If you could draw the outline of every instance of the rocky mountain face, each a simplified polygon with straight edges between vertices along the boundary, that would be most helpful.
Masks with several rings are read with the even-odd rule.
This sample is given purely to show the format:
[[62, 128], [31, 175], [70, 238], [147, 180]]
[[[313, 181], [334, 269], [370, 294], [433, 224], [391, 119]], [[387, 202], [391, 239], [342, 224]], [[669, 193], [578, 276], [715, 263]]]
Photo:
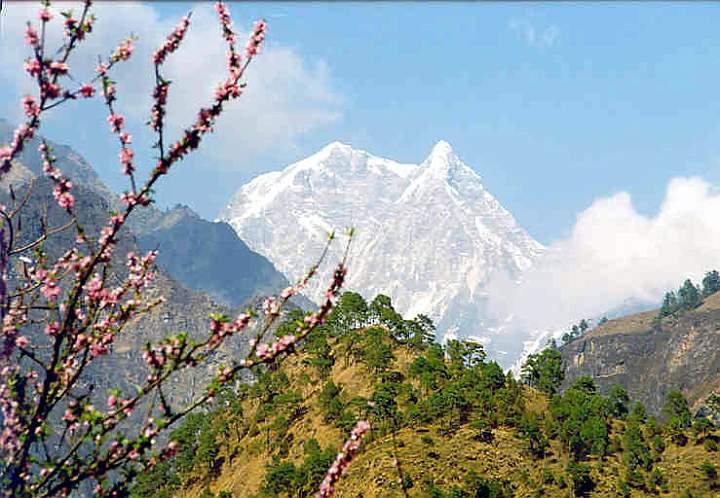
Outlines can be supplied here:
[[720, 295], [716, 294], [707, 298], [702, 306], [694, 310], [688, 311], [676, 318], [669, 317], [658, 320], [658, 310], [631, 315], [609, 321], [566, 345], [561, 351], [567, 368], [565, 386], [570, 385], [578, 376], [589, 375], [593, 377], [601, 390], [606, 391], [614, 384], [621, 384], [627, 388], [631, 398], [643, 402], [650, 413], [657, 414], [661, 412], [666, 393], [673, 389], [680, 389], [695, 408], [701, 406], [702, 400], [714, 391], [720, 391]]
[[[241, 306], [256, 296], [277, 293], [288, 285], [287, 280], [263, 257], [249, 249], [227, 224], [202, 219], [188, 207], [178, 206], [166, 211], [151, 206], [138, 209], [128, 222], [138, 247], [144, 251], [159, 249], [158, 265], [162, 268], [175, 280], [187, 288], [207, 293], [218, 303], [228, 306]], [[60, 169], [77, 184], [99, 196], [106, 209], [120, 209], [118, 197], [101, 180], [90, 164], [80, 155], [67, 146], [51, 142]], [[37, 151], [39, 140], [35, 139], [26, 147], [10, 177], [3, 181], [5, 188], [10, 184], [18, 186], [35, 177], [43, 177], [42, 162]], [[0, 143], [5, 143], [11, 139], [15, 127], [0, 118]], [[309, 306], [307, 301], [297, 300], [296, 305]]]
[[276, 293], [288, 285], [287, 279], [265, 258], [250, 250], [227, 223], [203, 220], [187, 206], [177, 206], [165, 211], [154, 210], [151, 216], [133, 226], [139, 246], [144, 250], [159, 249], [158, 264], [177, 280], [187, 287], [205, 292], [217, 302], [230, 306], [239, 306], [258, 296]]
[[[104, 357], [92, 366], [85, 381], [100, 387], [115, 387], [130, 391], [147, 373], [141, 354], [146, 341], [155, 342], [169, 335], [184, 331], [197, 340], [206, 336], [210, 313], [233, 314], [241, 305], [256, 306], [258, 295], [281, 290], [288, 282], [265, 258], [251, 251], [227, 224], [203, 220], [188, 208], [180, 207], [164, 211], [151, 206], [139, 211], [136, 218], [131, 217], [115, 252], [118, 261], [113, 267], [120, 277], [125, 270], [124, 256], [129, 251], [144, 251], [160, 248], [158, 263], [160, 270], [153, 292], [165, 297], [167, 302], [141, 318], [124, 332], [116, 341], [114, 354]], [[53, 198], [51, 181], [43, 177], [37, 139], [28, 146], [11, 171], [0, 183], [0, 201], [10, 206], [10, 185], [20, 200], [29, 187], [33, 190], [21, 214], [21, 230], [16, 235], [19, 245], [36, 239], [42, 232], [43, 221], [49, 228], [63, 226], [69, 219]], [[109, 212], [119, 207], [118, 197], [103, 183], [90, 165], [70, 147], [52, 143], [58, 165], [75, 184], [73, 188], [79, 221], [89, 235], [96, 236], [105, 223]], [[247, 338], [237, 338], [218, 350], [212, 360], [202, 369], [182, 372], [168, 393], [169, 399], [178, 401], [192, 399], [216, 372], [218, 365], [229, 357], [243, 357], [248, 351]], [[53, 235], [44, 246], [48, 254], [57, 257], [74, 243], [74, 231], [70, 229]], [[0, 144], [12, 136], [13, 126], [0, 119]]]
[[[77, 184], [81, 184], [93, 190], [109, 202], [117, 202], [117, 196], [102, 182], [94, 169], [84, 158], [68, 146], [48, 141], [54, 150], [54, 154], [57, 158], [56, 166], [60, 168], [68, 178], [72, 179]], [[27, 143], [17, 162], [24, 166], [25, 175], [22, 179], [28, 179], [34, 176], [38, 177], [43, 175], [42, 161], [37, 149], [41, 139], [37, 137]], [[15, 128], [12, 124], [5, 120], [0, 118], [0, 144], [11, 142]], [[20, 183], [16, 177], [15, 186]]]
[[[147, 374], [147, 368], [142, 357], [143, 347], [148, 342], [157, 342], [163, 338], [184, 331], [197, 340], [207, 336], [208, 318], [211, 313], [231, 313], [230, 309], [214, 302], [205, 294], [185, 288], [161, 270], [150, 292], [154, 295], [166, 297], [167, 302], [128, 325], [115, 342], [113, 353], [94, 362], [81, 379], [82, 384], [96, 386], [99, 395], [104, 395], [107, 389], [116, 387], [126, 392], [132, 392], [135, 385], [141, 383]], [[42, 223], [51, 228], [64, 226], [69, 219], [67, 213], [59, 208], [52, 195], [53, 184], [49, 179], [39, 178], [32, 184], [32, 192], [20, 215], [19, 225], [23, 228], [15, 233], [18, 247], [37, 239], [42, 233]], [[176, 402], [191, 399], [198, 393], [217, 370], [219, 363], [231, 356], [247, 354], [247, 341], [239, 339], [225, 345], [203, 369], [185, 371], [178, 375], [168, 393], [168, 399]], [[78, 220], [88, 234], [95, 238], [105, 223], [111, 205], [93, 189], [80, 184], [74, 187]], [[139, 250], [133, 233], [124, 230], [114, 253], [111, 280], [123, 278], [126, 272], [124, 257], [128, 252]], [[49, 236], [45, 244], [45, 252], [55, 259], [74, 243], [74, 231], [70, 229]], [[40, 346], [46, 335], [39, 329], [30, 339]], [[23, 197], [28, 184], [20, 184], [16, 190], [18, 198]], [[0, 202], [10, 204], [9, 193], [5, 190], [0, 193]], [[10, 285], [11, 289], [18, 267], [10, 271]], [[31, 251], [24, 256], [34, 257]], [[15, 164], [21, 171], [24, 166]]]
[[[501, 271], [516, 279], [542, 253], [543, 247], [518, 225], [514, 218], [485, 188], [475, 171], [462, 162], [446, 141], [436, 143], [428, 158], [420, 164], [404, 164], [378, 157], [338, 142], [330, 144], [317, 153], [282, 170], [261, 175], [242, 187], [219, 216], [230, 224], [251, 249], [265, 256], [290, 279], [298, 278], [318, 256], [330, 230], [354, 226], [357, 235], [351, 249], [348, 287], [370, 299], [380, 293], [390, 296], [396, 308], [408, 317], [426, 313], [437, 324], [441, 337], [472, 336], [482, 341], [490, 351], [497, 350], [492, 325], [485, 320], [486, 284], [494, 274]], [[309, 289], [308, 297], [320, 300], [325, 282], [320, 278], [317, 285]], [[336, 244], [334, 256], [338, 256], [342, 244]], [[516, 341], [520, 350], [523, 341]]]

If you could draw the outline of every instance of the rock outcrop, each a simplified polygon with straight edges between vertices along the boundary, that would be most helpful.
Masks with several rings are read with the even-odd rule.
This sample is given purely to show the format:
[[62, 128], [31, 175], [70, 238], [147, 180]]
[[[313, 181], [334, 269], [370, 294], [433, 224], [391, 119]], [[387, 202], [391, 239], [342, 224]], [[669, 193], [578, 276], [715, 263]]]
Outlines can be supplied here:
[[660, 414], [666, 393], [673, 389], [680, 389], [696, 409], [700, 407], [704, 398], [712, 392], [720, 389], [720, 295], [716, 294], [707, 298], [703, 305], [679, 316], [659, 319], [657, 310], [632, 315], [609, 321], [563, 347], [562, 352], [567, 369], [565, 385], [570, 385], [578, 376], [589, 375], [595, 379], [601, 390], [606, 391], [614, 384], [621, 384], [628, 389], [631, 399], [643, 402], [651, 414]]

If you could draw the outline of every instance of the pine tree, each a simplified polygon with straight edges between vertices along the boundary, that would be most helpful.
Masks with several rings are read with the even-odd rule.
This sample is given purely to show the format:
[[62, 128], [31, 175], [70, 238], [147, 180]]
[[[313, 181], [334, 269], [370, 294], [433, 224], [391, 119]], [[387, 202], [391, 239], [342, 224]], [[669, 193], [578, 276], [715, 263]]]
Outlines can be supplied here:
[[698, 307], [702, 302], [702, 296], [700, 291], [696, 285], [692, 283], [691, 279], [686, 279], [682, 286], [678, 291], [678, 299], [680, 307], [685, 310], [690, 310]]
[[624, 452], [623, 457], [625, 464], [630, 471], [638, 469], [650, 470], [653, 461], [650, 449], [643, 435], [639, 422], [635, 420], [631, 420], [627, 425], [623, 439]]
[[705, 297], [720, 291], [720, 274], [716, 269], [711, 271], [707, 272], [705, 276], [702, 281], [702, 295]]
[[666, 317], [671, 315], [677, 311], [678, 307], [678, 303], [677, 298], [674, 292], [670, 291], [665, 294], [663, 302], [660, 311], [660, 317]]
[[680, 445], [684, 445], [688, 439], [685, 435], [685, 430], [691, 426], [692, 418], [687, 401], [681, 392], [676, 390], [671, 390], [667, 395], [665, 405], [663, 409], [663, 413], [667, 419], [666, 424], [666, 429], [673, 442]]
[[551, 395], [555, 394], [562, 383], [564, 379], [564, 371], [561, 354], [554, 343], [539, 353], [529, 355], [527, 361], [523, 364], [521, 372], [521, 379], [529, 385]]
[[668, 423], [675, 423], [681, 428], [685, 429], [690, 427], [692, 422], [692, 418], [687, 401], [683, 394], [677, 390], [672, 390], [667, 393], [666, 400], [663, 410], [663, 414], [667, 417]]
[[609, 411], [612, 416], [623, 419], [626, 417], [629, 411], [628, 404], [630, 400], [627, 390], [621, 384], [614, 384], [609, 390], [607, 398]]

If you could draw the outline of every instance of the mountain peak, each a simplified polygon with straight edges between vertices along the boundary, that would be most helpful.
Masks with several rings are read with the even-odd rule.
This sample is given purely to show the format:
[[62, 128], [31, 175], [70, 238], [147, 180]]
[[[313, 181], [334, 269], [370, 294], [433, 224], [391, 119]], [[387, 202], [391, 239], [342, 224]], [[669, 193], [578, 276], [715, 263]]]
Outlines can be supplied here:
[[322, 148], [319, 152], [326, 154], [332, 154], [333, 152], [337, 152], [346, 153], [351, 152], [355, 150], [351, 145], [338, 141], [334, 141], [329, 143]]
[[450, 155], [454, 155], [454, 151], [450, 143], [444, 140], [439, 140], [433, 147], [430, 156], [433, 157], [446, 157]]
[[469, 168], [461, 161], [450, 144], [444, 140], [439, 140], [433, 147], [430, 154], [422, 165], [422, 170], [429, 172], [433, 176], [438, 176], [447, 179], [455, 176], [459, 172]]
[[[391, 297], [397, 310], [412, 316], [422, 313], [434, 319], [440, 335], [451, 332], [462, 338], [471, 334], [498, 335], [492, 317], [483, 316], [488, 286], [495, 273], [508, 273], [513, 280], [539, 256], [542, 247], [519, 226], [511, 215], [482, 185], [478, 175], [458, 158], [448, 142], [439, 141], [423, 164], [403, 164], [334, 142], [326, 146], [322, 155], [311, 156], [278, 173], [269, 173], [243, 186], [223, 213], [223, 217], [253, 250], [265, 256], [292, 280], [303, 277], [298, 269], [313, 265], [312, 256], [322, 253], [327, 231], [334, 227], [354, 226], [359, 236], [353, 244], [353, 271], [347, 286], [369, 298], [381, 293]], [[307, 295], [321, 302], [325, 294], [320, 281], [309, 284]]]
[[355, 149], [349, 144], [339, 141], [334, 141], [329, 143], [317, 152], [296, 164], [309, 165], [327, 164], [329, 160], [330, 164], [343, 163], [355, 156], [365, 154], [364, 151]]
[[439, 140], [433, 147], [429, 156], [424, 162], [433, 168], [433, 169], [438, 168], [446, 170], [456, 163], [459, 163], [460, 161], [450, 143], [444, 140]]

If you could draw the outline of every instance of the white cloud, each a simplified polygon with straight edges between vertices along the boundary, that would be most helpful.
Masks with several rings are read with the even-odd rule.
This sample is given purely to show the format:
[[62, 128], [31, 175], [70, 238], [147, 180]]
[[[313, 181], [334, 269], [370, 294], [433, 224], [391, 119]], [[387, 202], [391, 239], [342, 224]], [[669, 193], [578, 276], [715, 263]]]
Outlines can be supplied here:
[[[268, 38], [269, 44], [248, 69], [246, 95], [231, 104], [223, 115], [204, 155], [226, 163], [230, 167], [241, 168], [245, 160], [268, 150], [292, 149], [301, 135], [340, 119], [342, 102], [333, 87], [328, 67], [322, 60], [308, 60], [295, 49], [283, 46], [272, 39], [272, 24]], [[98, 3], [94, 7], [98, 17], [95, 30], [81, 46], [74, 58], [78, 63], [72, 66], [75, 74], [91, 76], [98, 54], [106, 54], [131, 32], [138, 35], [136, 54], [113, 75], [118, 83], [121, 110], [133, 119], [136, 130], [146, 121], [154, 77], [150, 61], [152, 53], [179, 20], [161, 18], [155, 8], [146, 4], [126, 2]], [[212, 5], [206, 4], [187, 5], [193, 12], [192, 23], [182, 48], [166, 62], [166, 76], [174, 82], [171, 88], [168, 121], [177, 131], [192, 122], [196, 110], [211, 101], [215, 85], [223, 79], [225, 63], [225, 47]], [[12, 2], [5, 5], [0, 43], [0, 79], [8, 82], [11, 88], [2, 89], [3, 101], [18, 101], [19, 95], [31, 89], [29, 80], [20, 69], [29, 50], [24, 45], [24, 28], [26, 19], [36, 19], [37, 5], [23, 2]], [[243, 44], [252, 20], [240, 18], [235, 12], [236, 24], [239, 28], [239, 38]], [[54, 12], [73, 6], [77, 12], [80, 4], [54, 4]], [[11, 119], [19, 119], [19, 104], [15, 108], [18, 114], [7, 116]], [[57, 40], [59, 28], [50, 33]]]
[[502, 280], [494, 281], [490, 307], [501, 316], [506, 313], [514, 314], [510, 333], [523, 333], [527, 339], [530, 331], [538, 332], [561, 329], [581, 318], [595, 317], [629, 303], [658, 305], [665, 291], [676, 288], [687, 276], [698, 282], [707, 270], [720, 268], [720, 194], [704, 179], [694, 178], [674, 178], [668, 185], [665, 198], [657, 215], [648, 217], [637, 212], [628, 193], [621, 192], [609, 197], [596, 200], [590, 207], [580, 213], [570, 236], [550, 245], [546, 255], [526, 274], [520, 286]]
[[541, 49], [546, 49], [550, 48], [557, 42], [560, 33], [558, 27], [554, 25], [539, 26], [527, 19], [512, 19], [509, 23], [509, 28], [521, 36], [529, 46]]

